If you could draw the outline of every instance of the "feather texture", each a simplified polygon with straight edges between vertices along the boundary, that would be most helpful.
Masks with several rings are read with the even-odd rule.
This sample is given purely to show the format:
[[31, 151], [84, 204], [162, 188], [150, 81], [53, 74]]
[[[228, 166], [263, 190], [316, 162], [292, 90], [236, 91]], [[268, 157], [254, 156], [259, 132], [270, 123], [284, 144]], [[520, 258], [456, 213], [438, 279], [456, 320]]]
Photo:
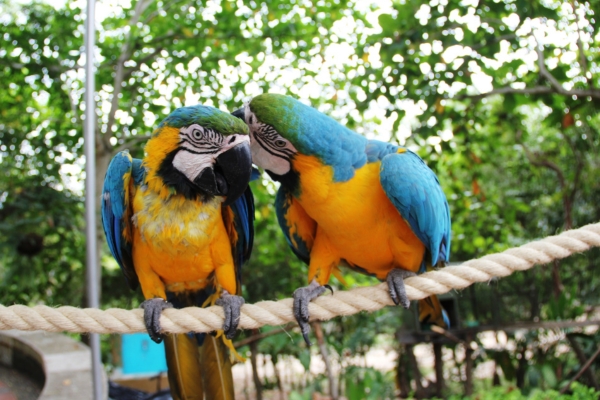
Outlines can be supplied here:
[[[416, 154], [396, 145], [367, 139], [348, 129], [329, 117], [290, 97], [274, 94], [263, 94], [252, 99], [247, 107], [257, 119], [250, 126], [271, 125], [279, 135], [290, 142], [298, 151], [289, 157], [290, 171], [284, 176], [271, 175], [282, 182], [276, 200], [277, 215], [281, 227], [291, 248], [298, 257], [309, 264], [309, 282], [314, 278], [322, 285], [328, 281], [332, 272], [341, 264], [383, 280], [394, 267], [421, 273], [427, 265], [442, 266], [450, 259], [450, 216], [448, 204], [436, 176]], [[423, 302], [422, 317], [430, 321], [444, 321], [437, 297]], [[259, 160], [258, 164], [270, 165]], [[266, 157], [270, 155], [256, 151]], [[284, 178], [294, 176], [294, 180]]]
[[130, 287], [135, 290], [139, 283], [133, 264], [132, 253], [132, 237], [130, 220], [132, 215], [132, 211], [130, 199], [131, 192], [143, 181], [144, 175], [140, 160], [132, 158], [126, 150], [119, 153], [112, 159], [107, 171], [104, 183], [101, 204], [101, 215], [105, 234], [109, 248], [120, 267]]
[[[183, 175], [173, 171], [173, 155], [181, 150], [182, 139], [180, 129], [194, 123], [215, 131], [212, 137], [217, 144], [229, 144], [218, 135], [248, 135], [248, 128], [238, 119], [215, 108], [199, 105], [178, 109], [169, 115], [154, 132], [145, 149], [146, 155], [143, 161], [134, 159], [126, 152], [118, 153], [110, 163], [105, 179], [102, 200], [102, 221], [110, 250], [120, 266], [130, 286], [134, 289], [139, 285], [146, 299], [158, 298], [167, 299], [176, 307], [204, 306], [208, 299], [214, 299], [223, 289], [234, 295], [241, 291], [241, 267], [250, 255], [253, 242], [254, 205], [251, 188], [229, 206], [223, 206], [223, 198], [198, 191], [198, 186]], [[212, 336], [188, 334], [166, 335], [165, 346], [172, 395], [175, 400], [208, 399], [233, 399], [233, 383], [228, 352], [221, 339], [217, 340]]]
[[168, 375], [170, 388], [173, 399], [200, 400], [204, 400], [204, 394], [200, 355], [198, 348], [198, 343], [196, 339], [193, 335], [181, 334], [168, 334], [164, 339], [166, 357], [169, 374]]

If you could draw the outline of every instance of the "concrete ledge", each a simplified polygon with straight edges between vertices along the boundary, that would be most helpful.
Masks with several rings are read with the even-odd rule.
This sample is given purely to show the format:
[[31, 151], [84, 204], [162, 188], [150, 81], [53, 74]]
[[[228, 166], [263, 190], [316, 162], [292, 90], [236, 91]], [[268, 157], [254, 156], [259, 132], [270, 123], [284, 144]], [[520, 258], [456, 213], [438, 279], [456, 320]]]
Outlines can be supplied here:
[[[93, 387], [91, 365], [91, 350], [85, 345], [63, 334], [51, 333], [39, 331], [27, 332], [14, 330], [0, 332], [0, 363], [8, 367], [15, 368], [44, 384], [39, 400], [59, 400], [70, 399], [93, 400]], [[105, 399], [108, 392], [107, 382], [105, 378]]]

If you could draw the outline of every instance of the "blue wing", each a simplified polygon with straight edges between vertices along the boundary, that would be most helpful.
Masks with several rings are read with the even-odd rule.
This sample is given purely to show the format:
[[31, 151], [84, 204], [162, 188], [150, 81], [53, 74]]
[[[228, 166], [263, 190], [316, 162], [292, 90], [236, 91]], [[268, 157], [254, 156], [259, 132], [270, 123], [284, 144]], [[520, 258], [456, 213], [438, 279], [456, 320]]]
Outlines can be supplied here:
[[296, 256], [305, 263], [309, 264], [311, 251], [316, 233], [317, 224], [306, 212], [299, 203], [288, 190], [287, 191], [282, 184], [278, 190], [275, 202], [276, 213], [280, 227], [282, 230], [288, 244]]
[[233, 214], [233, 228], [236, 232], [234, 241], [231, 237], [232, 241], [232, 248], [234, 261], [236, 269], [236, 277], [238, 290], [241, 290], [241, 268], [244, 262], [248, 260], [252, 251], [254, 236], [254, 205], [253, 194], [249, 185], [244, 194], [229, 206]]
[[448, 262], [450, 253], [451, 227], [449, 207], [445, 196], [435, 175], [418, 155], [408, 150], [401, 149], [396, 147], [396, 151], [385, 151], [381, 159], [380, 180], [385, 193], [400, 213], [408, 222], [412, 230], [423, 243], [431, 257], [431, 265], [434, 266], [441, 262]]
[[139, 186], [143, 180], [144, 171], [141, 165], [141, 160], [132, 158], [126, 150], [119, 153], [111, 160], [105, 177], [101, 202], [101, 212], [103, 227], [110, 251], [119, 265], [130, 287], [135, 290], [139, 283], [133, 264], [132, 253], [131, 218], [132, 214], [130, 200], [132, 186]]

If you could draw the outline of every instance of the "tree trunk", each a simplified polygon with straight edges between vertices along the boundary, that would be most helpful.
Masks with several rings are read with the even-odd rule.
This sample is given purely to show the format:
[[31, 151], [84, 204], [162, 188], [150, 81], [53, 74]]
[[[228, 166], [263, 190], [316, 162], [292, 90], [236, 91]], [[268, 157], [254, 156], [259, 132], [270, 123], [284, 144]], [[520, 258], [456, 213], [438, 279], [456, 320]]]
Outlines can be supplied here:
[[471, 341], [471, 337], [467, 336], [466, 340], [465, 349], [465, 380], [464, 384], [465, 388], [465, 395], [468, 396], [472, 395], [473, 391], [473, 383], [472, 379], [473, 373], [473, 350], [470, 345]]
[[[258, 374], [257, 365], [257, 358], [258, 352], [257, 347], [258, 341], [254, 341], [249, 344], [251, 354], [250, 358], [252, 369], [254, 383], [256, 391], [256, 400], [263, 400], [262, 393], [262, 385]], [[258, 334], [258, 330], [253, 328], [252, 333], [254, 335]]]
[[285, 399], [285, 395], [284, 391], [282, 378], [279, 370], [277, 366], [279, 360], [275, 357], [276, 358], [272, 359], [273, 368], [277, 386], [280, 394], [280, 399], [284, 400]]
[[396, 383], [400, 398], [407, 398], [410, 393], [410, 386], [408, 378], [408, 372], [406, 368], [407, 360], [406, 353], [407, 353], [405, 345], [402, 345], [398, 353], [397, 370], [396, 379]]
[[520, 352], [521, 357], [522, 358], [518, 359], [518, 364], [516, 374], [516, 382], [517, 386], [519, 389], [523, 389], [525, 381], [525, 373], [527, 369], [527, 361], [525, 357], [526, 348], [522, 348]]
[[443, 362], [442, 357], [442, 344], [434, 343], [433, 347], [435, 362], [436, 386], [436, 397], [443, 398], [442, 394], [444, 390]]
[[414, 354], [414, 345], [407, 345], [406, 350], [411, 370], [416, 385], [415, 398], [420, 399], [424, 398], [425, 394], [424, 389], [422, 385], [422, 377], [419, 368], [418, 363]]
[[329, 389], [329, 394], [332, 400], [337, 400], [339, 396], [338, 392], [338, 388], [335, 382], [335, 379], [328, 353], [327, 347], [325, 342], [323, 333], [321, 323], [317, 321], [313, 321], [312, 325], [317, 341], [321, 355], [325, 364], [326, 373], [328, 377]]

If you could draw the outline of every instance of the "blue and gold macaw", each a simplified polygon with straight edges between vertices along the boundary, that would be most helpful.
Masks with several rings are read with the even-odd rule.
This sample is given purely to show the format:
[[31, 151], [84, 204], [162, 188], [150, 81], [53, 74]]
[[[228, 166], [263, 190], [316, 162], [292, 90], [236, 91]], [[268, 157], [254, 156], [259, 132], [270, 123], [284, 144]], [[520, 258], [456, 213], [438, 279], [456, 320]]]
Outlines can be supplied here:
[[[309, 286], [294, 291], [294, 313], [308, 344], [309, 321], [308, 302], [324, 292], [332, 273], [339, 277], [338, 265], [343, 265], [387, 281], [392, 301], [407, 308], [409, 304], [403, 279], [432, 267], [442, 266], [449, 260], [451, 224], [448, 203], [436, 177], [419, 156], [403, 147], [364, 138], [314, 109], [290, 97], [274, 94], [263, 94], [254, 98], [234, 115], [244, 120], [250, 129], [253, 162], [266, 170], [273, 179], [281, 183], [275, 203], [279, 224], [295, 254], [309, 265]], [[448, 320], [436, 296], [419, 301], [420, 318], [422, 322], [448, 326]]]
[[[252, 194], [248, 185], [252, 167], [247, 125], [229, 114], [208, 106], [196, 106], [178, 108], [162, 121], [145, 146], [144, 160], [134, 159], [126, 152], [118, 153], [112, 160], [106, 173], [101, 208], [103, 225], [110, 250], [120, 266], [130, 287], [135, 290], [139, 284], [146, 300], [142, 303], [145, 323], [150, 337], [158, 343], [164, 338], [171, 391], [174, 399], [234, 399], [231, 365], [225, 346], [236, 332], [243, 300], [240, 296], [240, 268], [250, 255], [252, 246], [254, 209]], [[224, 307], [225, 319], [223, 330], [227, 339], [222, 340], [210, 335], [178, 334], [161, 335], [159, 321], [161, 312], [168, 307], [202, 306], [215, 303]]]

